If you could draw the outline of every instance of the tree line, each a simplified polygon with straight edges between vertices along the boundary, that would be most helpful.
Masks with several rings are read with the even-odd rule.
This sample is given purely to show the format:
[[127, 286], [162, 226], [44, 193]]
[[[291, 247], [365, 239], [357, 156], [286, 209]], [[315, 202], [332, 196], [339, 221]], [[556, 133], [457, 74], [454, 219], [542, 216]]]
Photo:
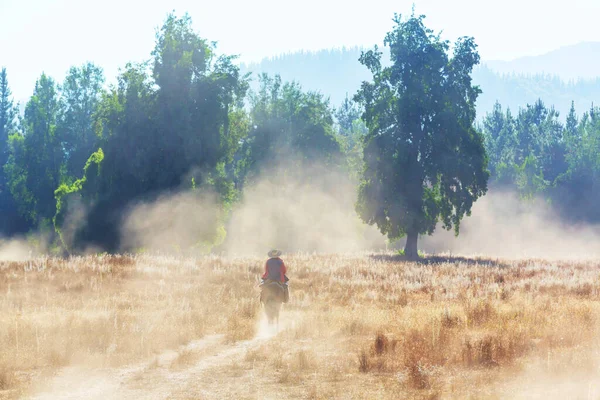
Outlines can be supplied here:
[[[383, 62], [379, 49], [363, 52], [356, 62], [368, 70], [372, 80], [364, 81], [359, 91], [334, 108], [321, 92], [304, 90], [297, 82], [283, 82], [279, 75], [259, 74], [257, 89], [250, 90], [251, 74], [242, 74], [233, 56], [217, 55], [216, 46], [193, 31], [190, 16], [168, 15], [156, 36], [155, 47], [148, 61], [127, 64], [121, 71], [116, 84], [105, 88], [102, 69], [91, 63], [71, 68], [62, 84], [42, 73], [21, 116], [12, 100], [5, 68], [0, 75], [0, 235], [8, 236], [41, 230], [51, 236], [56, 251], [70, 253], [92, 246], [108, 251], [122, 250], [121, 223], [133, 202], [153, 200], [166, 193], [212, 191], [218, 198], [218, 211], [199, 242], [217, 243], [219, 230], [245, 189], [276, 165], [280, 180], [290, 176], [310, 181], [310, 166], [318, 163], [360, 182], [355, 208], [362, 219], [393, 239], [407, 236], [406, 255], [416, 257], [418, 234], [432, 234], [438, 223], [458, 234], [461, 218], [470, 214], [473, 203], [487, 192], [489, 185], [515, 187], [525, 198], [543, 194], [566, 210], [576, 208], [573, 218], [596, 221], [599, 213], [591, 206], [598, 198], [598, 110], [593, 108], [578, 119], [573, 108], [565, 126], [559, 122], [557, 113], [539, 101], [520, 110], [515, 118], [497, 103], [480, 126], [475, 122], [477, 97], [482, 90], [472, 82], [472, 71], [480, 60], [473, 37], [459, 38], [451, 55], [449, 43], [426, 27], [423, 16], [395, 17], [396, 26], [385, 38], [391, 62]], [[75, 229], [71, 229], [73, 215], [84, 209]]]
[[[322, 94], [303, 90], [296, 82], [282, 82], [278, 76], [259, 75], [259, 91], [249, 92], [250, 76], [241, 74], [233, 56], [217, 55], [215, 45], [197, 35], [187, 14], [180, 18], [170, 14], [157, 34], [151, 59], [140, 63], [128, 63], [119, 74], [117, 84], [105, 89], [102, 69], [91, 63], [71, 69], [61, 85], [44, 73], [37, 81], [34, 92], [20, 117], [12, 100], [5, 68], [0, 76], [0, 235], [8, 236], [38, 229], [51, 235], [55, 246], [71, 252], [92, 245], [115, 252], [121, 243], [119, 229], [130, 202], [155, 199], [162, 194], [187, 190], [210, 190], [218, 195], [224, 218], [226, 209], [238, 199], [244, 185], [256, 179], [265, 167], [294, 153], [294, 160], [285, 164], [290, 171], [299, 171], [301, 164], [317, 159], [326, 165], [342, 167], [344, 146], [335, 128], [333, 109]], [[61, 237], [72, 211], [82, 207], [86, 210], [84, 219], [68, 243]], [[207, 229], [208, 241], [215, 230]]]
[[[575, 101], [575, 105], [588, 107], [595, 99], [600, 90], [600, 78], [590, 78], [567, 82], [557, 75], [544, 74], [500, 73], [492, 69], [483, 61], [472, 70], [473, 83], [483, 88], [476, 104], [477, 116], [479, 123], [485, 114], [493, 109], [494, 104], [497, 100], [505, 107], [509, 107], [516, 112], [518, 108], [533, 103], [541, 97], [546, 104], [553, 105], [561, 114], [563, 121], [569, 111], [571, 101]], [[266, 59], [258, 63], [241, 64], [241, 72], [280, 74], [284, 80], [296, 80], [302, 83], [305, 88], [327, 93], [333, 104], [339, 105], [347, 94], [352, 95], [360, 88], [361, 81], [371, 79], [370, 71], [363, 65], [356, 62], [364, 49], [356, 47], [338, 49], [327, 49], [310, 52], [296, 52]], [[389, 49], [385, 48], [383, 52], [382, 65], [390, 66]], [[573, 63], [584, 57], [580, 56]]]
[[577, 115], [573, 101], [564, 124], [559, 118], [559, 113], [551, 106], [547, 106], [540, 98], [533, 104], [529, 104], [522, 108], [514, 116], [509, 107], [503, 110], [502, 105], [497, 102], [492, 111], [486, 114], [481, 127], [484, 134], [491, 175], [490, 186], [517, 191], [525, 199], [540, 197], [552, 204], [565, 220], [578, 223], [585, 222], [594, 224], [600, 222], [600, 212], [596, 206], [600, 200], [600, 109], [593, 105], [580, 116]]

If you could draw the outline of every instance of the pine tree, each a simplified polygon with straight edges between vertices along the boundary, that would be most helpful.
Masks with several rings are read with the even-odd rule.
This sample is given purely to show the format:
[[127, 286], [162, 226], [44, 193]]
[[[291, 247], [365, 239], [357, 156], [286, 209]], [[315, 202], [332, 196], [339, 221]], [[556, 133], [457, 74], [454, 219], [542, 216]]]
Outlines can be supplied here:
[[[9, 88], [8, 83], [6, 68], [2, 68], [0, 75], [0, 167], [3, 167], [6, 163], [8, 156], [8, 137], [15, 126], [16, 109], [11, 98], [11, 92]], [[0, 191], [4, 190], [2, 184], [3, 184], [2, 177], [4, 176], [0, 168]]]

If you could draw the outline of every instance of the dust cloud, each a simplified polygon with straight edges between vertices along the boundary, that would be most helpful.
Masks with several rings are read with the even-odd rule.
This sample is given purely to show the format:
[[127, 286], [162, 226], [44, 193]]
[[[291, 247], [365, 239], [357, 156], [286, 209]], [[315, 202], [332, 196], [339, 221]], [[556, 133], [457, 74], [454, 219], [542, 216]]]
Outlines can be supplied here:
[[[354, 208], [358, 186], [345, 174], [320, 165], [313, 165], [291, 174], [278, 168], [270, 168], [268, 173], [258, 177], [245, 186], [240, 199], [226, 217], [215, 193], [204, 191], [190, 191], [164, 196], [153, 202], [136, 204], [126, 216], [122, 229], [122, 251], [139, 250], [196, 255], [216, 252], [222, 255], [263, 255], [269, 248], [278, 248], [286, 252], [346, 253], [350, 252], [379, 251], [386, 249], [386, 239], [375, 226], [370, 226], [361, 221]], [[566, 224], [542, 198], [523, 202], [514, 192], [493, 190], [474, 204], [471, 216], [463, 219], [459, 236], [438, 226], [433, 235], [420, 237], [419, 249], [429, 254], [436, 254], [514, 258], [588, 258], [600, 256], [600, 226]], [[391, 246], [403, 247], [404, 238]]]
[[202, 190], [181, 192], [160, 197], [157, 201], [139, 203], [132, 206], [126, 214], [121, 230], [122, 251], [144, 251], [198, 255], [211, 251], [225, 255], [263, 255], [271, 248], [279, 248], [286, 252], [321, 252], [334, 253], [385, 249], [385, 239], [374, 226], [368, 226], [361, 221], [354, 210], [356, 187], [344, 173], [333, 171], [318, 165], [313, 165], [291, 175], [271, 166], [268, 173], [246, 185], [238, 202], [234, 204], [229, 214], [225, 215], [216, 194]]
[[[67, 207], [64, 220], [62, 224], [60, 233], [63, 246], [66, 246], [66, 251], [70, 252], [73, 248], [76, 242], [75, 238], [77, 233], [85, 224], [89, 210], [83, 203], [80, 198], [76, 196], [72, 196], [67, 203]], [[84, 254], [92, 254], [96, 251], [90, 247], [81, 252]]]
[[228, 254], [263, 255], [269, 248], [277, 248], [287, 252], [337, 253], [370, 250], [379, 250], [385, 247], [385, 239], [374, 226], [365, 225], [355, 212], [356, 186], [342, 173], [330, 170], [322, 166], [311, 166], [309, 174], [310, 179], [299, 179], [290, 174], [281, 179], [282, 174], [271, 174], [264, 176], [255, 183], [248, 186], [244, 191], [241, 203], [236, 206], [227, 227], [227, 239], [224, 247]]
[[427, 253], [443, 253], [513, 258], [560, 258], [564, 259], [589, 258], [600, 256], [600, 226], [574, 225], [563, 222], [553, 208], [541, 199], [537, 199], [527, 202], [519, 199], [515, 192], [494, 190], [489, 193], [474, 204], [471, 216], [463, 218], [459, 236], [455, 237], [453, 231], [445, 231], [439, 225], [432, 236], [425, 236], [420, 239], [419, 248]]
[[46, 230], [37, 230], [39, 231], [22, 236], [17, 236], [4, 239], [0, 237], [0, 261], [9, 261], [16, 262], [27, 261], [38, 257], [45, 256], [51, 253], [51, 244], [52, 236], [50, 232]]
[[219, 219], [221, 215], [221, 210], [217, 201], [217, 195], [209, 191], [189, 191], [168, 195], [164, 195], [154, 201], [135, 204], [126, 214], [121, 231], [122, 241], [122, 251], [142, 250], [170, 254], [176, 253], [192, 255], [197, 255], [205, 253], [210, 249], [210, 243], [218, 239], [217, 235], [222, 234], [219, 229]]
[[17, 239], [1, 240], [0, 238], [0, 261], [25, 261], [31, 258], [33, 254], [34, 250], [30, 244], [24, 239]]

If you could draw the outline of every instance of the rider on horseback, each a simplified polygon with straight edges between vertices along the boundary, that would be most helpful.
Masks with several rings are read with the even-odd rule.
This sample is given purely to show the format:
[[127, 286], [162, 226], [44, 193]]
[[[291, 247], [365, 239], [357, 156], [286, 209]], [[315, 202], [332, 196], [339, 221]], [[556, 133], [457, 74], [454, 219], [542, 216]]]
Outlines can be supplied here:
[[277, 282], [281, 284], [284, 289], [285, 296], [284, 303], [287, 303], [289, 300], [289, 291], [287, 281], [289, 281], [286, 275], [287, 270], [285, 265], [283, 261], [280, 257], [282, 252], [278, 250], [271, 250], [268, 254], [269, 258], [265, 264], [265, 271], [262, 277], [263, 283], [264, 283], [268, 280]]

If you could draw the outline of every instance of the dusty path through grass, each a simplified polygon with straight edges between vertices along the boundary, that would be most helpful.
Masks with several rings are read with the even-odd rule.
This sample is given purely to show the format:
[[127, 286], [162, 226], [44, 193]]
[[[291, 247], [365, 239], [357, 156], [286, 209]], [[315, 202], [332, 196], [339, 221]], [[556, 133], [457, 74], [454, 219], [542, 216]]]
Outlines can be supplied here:
[[[290, 326], [290, 318], [282, 318], [279, 328], [267, 326], [265, 319], [261, 317], [255, 338], [228, 344], [225, 335], [211, 335], [182, 347], [177, 351], [167, 351], [146, 362], [131, 366], [116, 368], [91, 369], [83, 367], [66, 367], [47, 382], [40, 382], [31, 388], [34, 393], [24, 398], [31, 400], [69, 399], [148, 399], [203, 398], [222, 398], [223, 393], [218, 389], [216, 394], [202, 388], [203, 379], [207, 372], [238, 362], [242, 362], [245, 355], [262, 344], [274, 338], [288, 326]], [[223, 389], [227, 386], [224, 381]]]
[[255, 285], [265, 260], [249, 258], [233, 259], [210, 257], [195, 259], [148, 256], [111, 256], [41, 260], [39, 265], [0, 262], [0, 385], [0, 398], [61, 399], [275, 399], [460, 399], [571, 398], [597, 400], [600, 395], [600, 261], [594, 259], [573, 261], [533, 259], [513, 260], [432, 257], [422, 262], [407, 262], [391, 254], [296, 254], [285, 258], [291, 280], [290, 303], [284, 306], [281, 330], [274, 336], [260, 329], [261, 310]]
[[[26, 397], [32, 400], [69, 399], [129, 399], [145, 397], [158, 398], [157, 388], [164, 392], [167, 388], [165, 381], [173, 374], [169, 372], [169, 367], [178, 361], [182, 354], [188, 356], [212, 349], [220, 348], [224, 335], [212, 335], [182, 348], [180, 352], [168, 351], [147, 362], [137, 365], [119, 368], [108, 368], [94, 369], [83, 367], [66, 367], [46, 382], [40, 381], [30, 389], [36, 394]], [[143, 382], [145, 384], [136, 390], [135, 386]], [[200, 360], [198, 364], [204, 365], [206, 360]], [[153, 387], [144, 389], [150, 382]], [[148, 381], [149, 376], [153, 378], [152, 382]], [[214, 357], [219, 357], [219, 350]], [[167, 382], [171, 385], [176, 382]], [[156, 379], [159, 374], [161, 379]]]

